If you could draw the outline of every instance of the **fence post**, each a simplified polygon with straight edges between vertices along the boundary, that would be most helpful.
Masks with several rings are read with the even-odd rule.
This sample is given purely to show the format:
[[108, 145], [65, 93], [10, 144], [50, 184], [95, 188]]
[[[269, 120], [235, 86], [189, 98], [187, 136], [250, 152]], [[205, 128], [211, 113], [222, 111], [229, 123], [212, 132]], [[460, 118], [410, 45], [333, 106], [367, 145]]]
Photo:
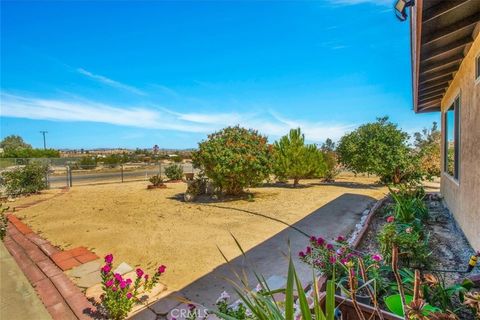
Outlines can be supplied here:
[[70, 186], [69, 177], [70, 179], [69, 174], [69, 166], [67, 165], [65, 166], [66, 170], [66, 186], [67, 188]]
[[123, 184], [124, 180], [124, 167], [122, 163], [121, 168], [121, 181]]
[[72, 187], [73, 185], [73, 179], [71, 167], [69, 165], [68, 169], [69, 167], [69, 187]]

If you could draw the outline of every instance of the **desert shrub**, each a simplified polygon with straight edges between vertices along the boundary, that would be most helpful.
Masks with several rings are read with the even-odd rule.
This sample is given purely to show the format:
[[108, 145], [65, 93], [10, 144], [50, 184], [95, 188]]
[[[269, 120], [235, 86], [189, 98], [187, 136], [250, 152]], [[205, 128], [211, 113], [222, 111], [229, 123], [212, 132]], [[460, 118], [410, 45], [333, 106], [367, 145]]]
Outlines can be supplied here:
[[105, 157], [102, 161], [104, 165], [111, 168], [115, 168], [119, 166], [120, 164], [124, 162], [124, 160], [123, 156], [117, 154], [113, 154]]
[[237, 195], [243, 192], [246, 187], [256, 186], [267, 178], [270, 172], [270, 165], [269, 150], [266, 137], [260, 134], [255, 130], [242, 128], [238, 126], [233, 127], [228, 127], [209, 135], [207, 140], [201, 142], [197, 151], [192, 154], [192, 158], [194, 166], [201, 169], [220, 191], [228, 194]]
[[154, 186], [159, 186], [163, 185], [164, 182], [160, 175], [155, 175], [149, 178], [149, 182]]
[[188, 184], [186, 192], [192, 195], [197, 196], [205, 193], [206, 187], [206, 180], [203, 178], [196, 178], [192, 181], [189, 181], [187, 182]]
[[338, 145], [336, 151], [339, 157], [339, 161], [348, 169], [356, 173], [367, 173], [377, 175], [382, 183], [391, 183], [396, 184], [408, 181], [420, 180], [425, 174], [419, 164], [420, 159], [419, 155], [409, 148], [408, 143], [409, 135], [405, 132], [399, 129], [396, 124], [389, 121], [387, 116], [383, 118], [378, 118], [376, 122], [362, 125], [354, 131], [343, 136]]
[[96, 168], [97, 164], [97, 159], [94, 157], [90, 157], [86, 156], [88, 157], [83, 157], [78, 163], [78, 167], [81, 169], [92, 169]]
[[5, 185], [6, 194], [16, 196], [23, 194], [28, 194], [35, 193], [47, 188], [47, 183], [46, 178], [48, 166], [35, 162], [31, 162], [24, 166], [16, 168], [10, 171], [6, 171], [2, 173], [3, 184]]
[[314, 145], [306, 145], [304, 136], [301, 132], [300, 128], [296, 129], [291, 129], [288, 135], [283, 136], [279, 141], [275, 142], [273, 153], [273, 172], [279, 180], [283, 181], [287, 179], [293, 179], [294, 186], [298, 185], [300, 179], [320, 177], [325, 173], [326, 166], [322, 152]]
[[182, 166], [175, 164], [173, 165], [171, 165], [166, 168], [165, 169], [165, 174], [169, 180], [181, 180], [183, 176], [183, 170]]
[[4, 204], [0, 203], [0, 240], [4, 241], [3, 240], [6, 235], [7, 229], [8, 221], [7, 217], [5, 213], [8, 209], [8, 207], [3, 207], [3, 205]]
[[380, 250], [386, 261], [390, 263], [392, 256], [392, 250], [394, 246], [398, 247], [400, 261], [405, 265], [410, 266], [422, 266], [428, 264], [428, 258], [431, 253], [428, 246], [428, 237], [424, 234], [423, 230], [418, 230], [415, 225], [395, 222], [395, 219], [388, 218], [388, 223], [384, 225], [378, 235], [378, 241], [380, 246]]

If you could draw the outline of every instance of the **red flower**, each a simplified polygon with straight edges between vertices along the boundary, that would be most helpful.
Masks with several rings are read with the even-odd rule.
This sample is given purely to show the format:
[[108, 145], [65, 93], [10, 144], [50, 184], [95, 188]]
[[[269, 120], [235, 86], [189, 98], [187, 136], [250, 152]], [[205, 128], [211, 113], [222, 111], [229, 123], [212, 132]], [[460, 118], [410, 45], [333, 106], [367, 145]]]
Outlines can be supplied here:
[[393, 221], [395, 220], [394, 216], [390, 216], [385, 220], [389, 223], [395, 222]]
[[137, 277], [140, 278], [142, 277], [144, 273], [142, 269], [138, 268], [136, 270]]
[[164, 265], [160, 265], [162, 266], [159, 266], [157, 271], [159, 275], [160, 274], [163, 274], [165, 272], [166, 268], [166, 266]]
[[106, 260], [104, 261], [108, 264], [111, 264], [113, 260], [113, 254], [109, 254], [107, 255], [106, 255], [104, 259]]

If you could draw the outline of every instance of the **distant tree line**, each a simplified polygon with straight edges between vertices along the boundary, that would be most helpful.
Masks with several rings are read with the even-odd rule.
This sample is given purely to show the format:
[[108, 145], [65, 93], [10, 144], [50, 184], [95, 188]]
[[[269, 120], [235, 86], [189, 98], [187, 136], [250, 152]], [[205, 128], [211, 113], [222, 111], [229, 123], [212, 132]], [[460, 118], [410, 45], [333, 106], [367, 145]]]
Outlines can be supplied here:
[[0, 143], [0, 148], [4, 149], [0, 156], [0, 157], [5, 158], [55, 158], [60, 156], [59, 151], [54, 149], [44, 149], [34, 148], [29, 144], [24, 141], [23, 138], [17, 135], [11, 135], [4, 138]]

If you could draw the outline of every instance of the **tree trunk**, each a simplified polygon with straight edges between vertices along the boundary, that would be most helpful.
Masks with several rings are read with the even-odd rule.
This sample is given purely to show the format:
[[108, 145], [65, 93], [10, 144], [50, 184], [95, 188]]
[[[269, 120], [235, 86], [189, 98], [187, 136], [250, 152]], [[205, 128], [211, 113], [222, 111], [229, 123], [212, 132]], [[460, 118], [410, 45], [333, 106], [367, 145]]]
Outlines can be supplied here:
[[298, 187], [299, 183], [299, 178], [294, 178], [293, 186], [294, 188]]

